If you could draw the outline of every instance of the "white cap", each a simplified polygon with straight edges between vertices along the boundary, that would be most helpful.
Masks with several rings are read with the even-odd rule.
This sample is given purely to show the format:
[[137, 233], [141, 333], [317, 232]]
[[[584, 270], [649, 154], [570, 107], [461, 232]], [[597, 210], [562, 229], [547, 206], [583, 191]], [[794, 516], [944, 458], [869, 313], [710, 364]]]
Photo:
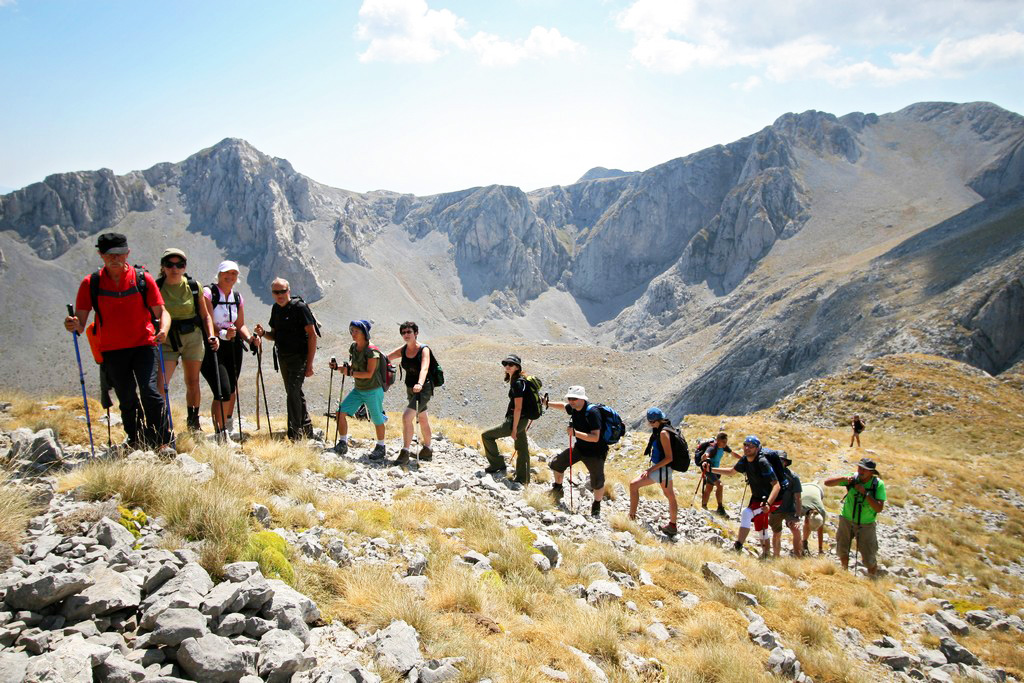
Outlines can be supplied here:
[[586, 401], [588, 400], [585, 391], [584, 387], [580, 386], [571, 386], [568, 390], [566, 394], [566, 399], [580, 399]]
[[229, 271], [234, 271], [238, 272], [240, 270], [238, 265], [235, 261], [225, 260], [220, 263], [218, 267], [218, 274]]

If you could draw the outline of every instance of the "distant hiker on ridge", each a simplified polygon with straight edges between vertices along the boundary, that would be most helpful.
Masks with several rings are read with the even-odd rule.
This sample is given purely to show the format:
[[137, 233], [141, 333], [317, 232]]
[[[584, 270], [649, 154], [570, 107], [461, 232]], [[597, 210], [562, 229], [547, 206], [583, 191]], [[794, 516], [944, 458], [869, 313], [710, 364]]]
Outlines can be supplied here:
[[203, 288], [204, 296], [211, 306], [214, 329], [220, 343], [215, 350], [210, 339], [201, 371], [215, 396], [211, 404], [211, 416], [218, 432], [224, 431], [230, 438], [236, 434], [233, 413], [237, 396], [237, 383], [241, 370], [243, 355], [243, 343], [259, 344], [259, 338], [252, 335], [244, 323], [244, 301], [242, 295], [234, 289], [239, 277], [239, 267], [236, 262], [227, 260], [218, 265], [217, 282]]
[[209, 301], [202, 294], [202, 286], [186, 273], [187, 258], [183, 250], [168, 247], [163, 253], [160, 264], [160, 274], [156, 282], [171, 318], [171, 325], [167, 339], [163, 341], [164, 375], [163, 382], [157, 385], [163, 395], [163, 385], [169, 385], [179, 361], [183, 366], [186, 389], [187, 429], [200, 433], [200, 372], [206, 351], [205, 338], [215, 353], [220, 342], [215, 336]]
[[304, 379], [314, 375], [314, 360], [317, 348], [317, 330], [316, 321], [308, 306], [301, 297], [291, 296], [289, 281], [279, 277], [272, 281], [271, 290], [274, 300], [268, 324], [271, 329], [266, 331], [261, 324], [255, 324], [254, 333], [257, 337], [269, 339], [275, 343], [274, 352], [285, 387], [287, 411], [287, 437], [292, 440], [311, 438], [313, 433], [312, 423], [309, 416], [303, 391]]
[[824, 481], [824, 486], [845, 486], [847, 490], [836, 536], [837, 552], [843, 568], [847, 570], [852, 540], [856, 538], [857, 548], [870, 575], [875, 577], [877, 570], [877, 554], [878, 546], [876, 528], [877, 514], [881, 512], [887, 499], [885, 484], [877, 475], [876, 463], [866, 457], [859, 461], [855, 475], [830, 478]]
[[860, 434], [864, 431], [866, 424], [856, 413], [851, 420], [852, 433], [851, 438], [850, 445], [851, 449], [856, 441], [857, 448], [861, 448], [860, 438]]
[[511, 436], [514, 440], [516, 455], [515, 480], [525, 486], [530, 480], [530, 470], [529, 451], [526, 430], [532, 420], [539, 418], [542, 410], [541, 399], [539, 395], [540, 383], [536, 378], [528, 378], [523, 372], [521, 357], [515, 354], [510, 354], [501, 361], [504, 372], [504, 381], [509, 384], [508, 396], [509, 400], [504, 421], [501, 425], [485, 431], [481, 435], [488, 466], [484, 472], [491, 474], [506, 473], [507, 465], [497, 448], [496, 439]]
[[566, 393], [566, 402], [545, 401], [546, 406], [564, 410], [571, 417], [567, 430], [571, 445], [552, 459], [549, 464], [554, 476], [552, 495], [558, 503], [563, 497], [563, 474], [570, 465], [570, 455], [572, 463], [582, 462], [589, 473], [594, 496], [591, 511], [592, 516], [599, 517], [605, 484], [604, 468], [609, 446], [601, 440], [601, 420], [596, 406], [589, 404], [584, 387], [580, 386], [571, 386]]
[[[80, 284], [75, 301], [75, 315], [65, 317], [64, 324], [67, 330], [81, 334], [85, 332], [90, 311], [95, 311], [99, 348], [103, 357], [103, 368], [117, 395], [128, 448], [154, 448], [163, 457], [173, 457], [175, 453], [166, 406], [158, 387], [158, 354], [156, 346], [166, 339], [172, 320], [164, 308], [163, 299], [153, 277], [142, 269], [129, 266], [127, 260], [130, 252], [126, 237], [118, 233], [109, 232], [99, 235], [96, 246], [104, 265], [100, 270], [85, 277]], [[145, 424], [140, 424], [140, 413], [145, 415]]]
[[428, 461], [432, 460], [431, 439], [432, 434], [427, 411], [428, 406], [433, 394], [434, 386], [430, 371], [434, 360], [430, 347], [418, 343], [418, 324], [413, 321], [407, 321], [400, 324], [400, 333], [405, 343], [388, 354], [389, 361], [401, 357], [400, 366], [404, 373], [408, 404], [403, 414], [403, 446], [395, 464], [403, 467], [409, 462], [411, 455], [410, 448], [414, 434], [414, 421], [419, 421], [422, 437], [422, 445], [417, 460]]
[[337, 417], [339, 440], [335, 448], [336, 453], [343, 455], [348, 452], [348, 426], [347, 417], [353, 417], [361, 406], [365, 405], [370, 419], [374, 425], [377, 440], [374, 449], [368, 456], [371, 461], [383, 461], [386, 455], [385, 438], [386, 430], [385, 426], [386, 418], [383, 408], [384, 386], [380, 376], [380, 363], [386, 363], [386, 358], [369, 345], [371, 324], [368, 320], [352, 320], [349, 326], [349, 331], [353, 341], [349, 348], [349, 362], [340, 366], [332, 359], [330, 366], [333, 370], [339, 370], [344, 375], [353, 377], [355, 386], [343, 399], [338, 408]]

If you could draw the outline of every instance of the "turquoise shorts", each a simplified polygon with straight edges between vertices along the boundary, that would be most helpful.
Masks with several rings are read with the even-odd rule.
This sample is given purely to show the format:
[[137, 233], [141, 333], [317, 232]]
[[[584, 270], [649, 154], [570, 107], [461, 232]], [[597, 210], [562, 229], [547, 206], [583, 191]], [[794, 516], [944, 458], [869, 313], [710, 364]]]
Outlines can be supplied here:
[[370, 390], [354, 389], [344, 398], [339, 407], [339, 411], [353, 417], [361, 405], [365, 405], [369, 416], [374, 425], [383, 425], [386, 420], [383, 409], [383, 390], [380, 386]]

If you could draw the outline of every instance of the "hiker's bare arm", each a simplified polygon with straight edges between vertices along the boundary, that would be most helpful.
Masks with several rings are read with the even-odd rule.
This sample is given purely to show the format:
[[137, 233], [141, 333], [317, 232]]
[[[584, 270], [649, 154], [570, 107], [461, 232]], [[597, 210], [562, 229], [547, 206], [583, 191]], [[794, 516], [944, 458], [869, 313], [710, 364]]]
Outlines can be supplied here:
[[244, 309], [243, 305], [239, 305], [237, 317], [234, 323], [237, 333], [243, 341], [247, 342], [259, 347], [261, 342], [259, 337], [252, 334], [250, 330], [245, 326]]
[[150, 307], [154, 318], [160, 320], [159, 328], [155, 336], [154, 341], [161, 345], [167, 337], [169, 331], [171, 320], [170, 314], [166, 310], [163, 305], [155, 305]]
[[200, 292], [198, 299], [200, 309], [199, 314], [204, 327], [206, 331], [205, 335], [208, 339], [216, 336], [213, 321], [210, 301]]
[[559, 410], [564, 410], [568, 403], [564, 402], [552, 401], [549, 400], [545, 402], [545, 408], [549, 409], [552, 407]]
[[375, 354], [374, 356], [369, 359], [367, 363], [367, 370], [363, 371], [356, 371], [349, 365], [345, 366], [348, 370], [348, 375], [357, 379], [365, 379], [372, 378], [376, 372], [378, 360]]
[[853, 486], [853, 489], [862, 495], [870, 507], [877, 513], [881, 512], [884, 506], [884, 501], [880, 501], [874, 498], [872, 494], [859, 482]]
[[794, 493], [794, 506], [795, 513], [798, 518], [802, 517], [803, 512], [802, 505], [802, 493]]
[[430, 361], [430, 349], [426, 347], [423, 347], [421, 365], [417, 384], [413, 387], [415, 392], [415, 386], [422, 387], [426, 380], [428, 370]]
[[80, 334], [84, 333], [89, 314], [89, 311], [78, 309], [76, 309], [74, 315], [66, 316], [64, 323], [65, 328], [67, 331], [76, 332]]
[[388, 360], [394, 360], [400, 357], [405, 349], [404, 343], [403, 345], [394, 350], [387, 355]]
[[851, 477], [843, 476], [839, 476], [826, 479], [823, 483], [826, 486], [842, 486], [847, 485]]
[[588, 433], [575, 431], [570, 425], [569, 429], [571, 434], [575, 436], [577, 439], [588, 442], [595, 443], [599, 441], [600, 435], [600, 429], [594, 430]]
[[307, 335], [307, 357], [305, 375], [308, 378], [314, 374], [314, 361], [317, 348], [317, 337], [315, 325], [309, 324], [305, 326], [305, 331]]
[[781, 489], [780, 483], [776, 480], [770, 493], [766, 501], [765, 502], [765, 506], [769, 506], [773, 504], [777, 499], [780, 493]]

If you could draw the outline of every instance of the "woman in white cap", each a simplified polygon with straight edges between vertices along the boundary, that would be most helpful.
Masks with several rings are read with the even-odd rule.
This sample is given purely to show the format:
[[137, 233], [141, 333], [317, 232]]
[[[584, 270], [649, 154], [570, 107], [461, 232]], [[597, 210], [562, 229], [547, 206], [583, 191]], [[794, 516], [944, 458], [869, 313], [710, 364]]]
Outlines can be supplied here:
[[206, 340], [216, 352], [219, 342], [215, 335], [209, 301], [201, 294], [202, 286], [186, 274], [187, 257], [181, 249], [169, 248], [163, 252], [160, 263], [160, 274], [156, 281], [171, 318], [171, 326], [167, 339], [163, 342], [164, 378], [157, 386], [163, 395], [165, 385], [169, 385], [179, 362], [183, 365], [186, 389], [187, 421], [188, 430], [201, 432], [199, 419], [200, 407], [200, 370], [205, 354]]
[[220, 341], [218, 350], [212, 349], [212, 341], [208, 339], [208, 349], [202, 365], [202, 373], [215, 396], [211, 406], [211, 415], [217, 432], [225, 430], [230, 434], [234, 431], [233, 410], [235, 405], [237, 380], [241, 369], [243, 353], [243, 341], [259, 346], [259, 338], [252, 335], [244, 322], [244, 302], [240, 293], [234, 290], [239, 274], [238, 264], [233, 261], [222, 261], [218, 267], [217, 282], [204, 288], [204, 296], [211, 306], [214, 334]]

